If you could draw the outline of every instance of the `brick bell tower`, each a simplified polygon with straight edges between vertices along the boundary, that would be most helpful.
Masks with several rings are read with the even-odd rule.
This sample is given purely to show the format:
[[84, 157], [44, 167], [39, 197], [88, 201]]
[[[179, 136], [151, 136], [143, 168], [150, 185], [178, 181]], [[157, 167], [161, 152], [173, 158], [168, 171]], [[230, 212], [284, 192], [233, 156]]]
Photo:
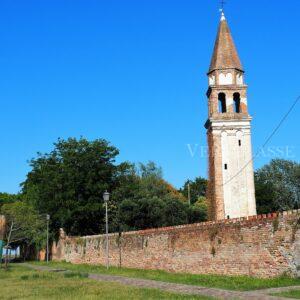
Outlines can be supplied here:
[[251, 133], [251, 117], [248, 112], [247, 101], [247, 86], [244, 82], [244, 71], [231, 35], [224, 13], [222, 12], [220, 23], [208, 74], [209, 87], [207, 92], [208, 102], [208, 119], [205, 125], [207, 131], [207, 135], [209, 151], [209, 180], [207, 197], [209, 201], [209, 215], [211, 220], [217, 220], [229, 218], [235, 218], [256, 215], [256, 208], [252, 156]]

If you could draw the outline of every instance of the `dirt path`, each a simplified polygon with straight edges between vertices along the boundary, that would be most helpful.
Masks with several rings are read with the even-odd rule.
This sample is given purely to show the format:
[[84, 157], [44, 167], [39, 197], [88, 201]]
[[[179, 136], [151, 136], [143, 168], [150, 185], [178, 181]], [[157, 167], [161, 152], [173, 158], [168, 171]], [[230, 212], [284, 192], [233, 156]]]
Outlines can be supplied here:
[[[128, 277], [111, 275], [95, 274], [88, 274], [88, 278], [100, 281], [112, 282], [116, 282], [122, 284], [142, 288], [147, 288], [158, 289], [179, 294], [199, 295], [215, 297], [217, 299], [250, 299], [265, 300], [288, 299], [269, 295], [271, 293], [279, 293], [285, 291], [296, 289], [300, 289], [300, 286], [285, 287], [243, 292], [241, 291], [232, 291], [191, 285], [171, 283], [159, 281], [145, 279], [133, 278]], [[24, 263], [20, 265], [33, 269], [41, 271], [58, 272], [71, 272], [66, 269], [60, 269], [44, 266], [35, 265]]]

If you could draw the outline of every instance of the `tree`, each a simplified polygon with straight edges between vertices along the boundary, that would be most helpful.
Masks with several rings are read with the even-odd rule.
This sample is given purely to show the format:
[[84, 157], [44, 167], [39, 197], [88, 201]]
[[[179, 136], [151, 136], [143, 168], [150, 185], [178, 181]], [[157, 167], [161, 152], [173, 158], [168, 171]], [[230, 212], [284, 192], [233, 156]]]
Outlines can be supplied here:
[[149, 228], [153, 228], [167, 226], [173, 226], [191, 223], [197, 223], [206, 220], [206, 209], [202, 207], [193, 205], [188, 205], [188, 203], [168, 195], [161, 199], [157, 197], [136, 199], [127, 199], [121, 202], [119, 212], [119, 218], [121, 222], [123, 230], [141, 230]]
[[12, 203], [17, 201], [20, 200], [20, 195], [5, 193], [0, 193], [0, 209], [2, 205], [6, 203]]
[[165, 208], [164, 212], [165, 218], [165, 225], [168, 226], [172, 226], [186, 224], [188, 223], [188, 219], [189, 207], [187, 203], [179, 200], [175, 198], [170, 195], [169, 195], [165, 197], [164, 201], [166, 205]]
[[135, 224], [136, 228], [140, 229], [153, 228], [164, 226], [165, 226], [165, 216], [164, 211], [166, 204], [162, 200], [157, 197], [153, 197], [153, 198], [138, 199], [137, 201], [138, 205], [138, 213], [136, 216], [135, 220]]
[[168, 196], [175, 198], [181, 201], [187, 201], [185, 197], [170, 184], [162, 178], [162, 171], [160, 167], [156, 166], [155, 163], [150, 161], [146, 164], [140, 163], [138, 168], [136, 172], [139, 176], [138, 189], [134, 197], [138, 199], [139, 198], [148, 198], [157, 197], [162, 199]]
[[190, 212], [189, 223], [199, 222], [199, 220], [202, 221], [207, 221], [208, 211], [207, 200], [204, 196], [200, 196], [197, 201], [197, 203], [196, 201], [192, 207], [191, 205], [192, 211]]
[[275, 189], [272, 183], [267, 181], [264, 179], [264, 175], [260, 174], [260, 173], [259, 169], [255, 174], [255, 193], [256, 199], [257, 213], [260, 214], [264, 214], [277, 211], [280, 209], [274, 200], [276, 196]]
[[[70, 138], [66, 140], [60, 139], [54, 144], [54, 149], [49, 153], [44, 154], [38, 153], [38, 156], [30, 161], [31, 170], [22, 186], [22, 198], [27, 203], [33, 206], [40, 213], [45, 213], [51, 216], [50, 226], [53, 232], [57, 234], [60, 227], [64, 228], [68, 235], [91, 235], [105, 232], [104, 205], [102, 196], [105, 190], [109, 191], [111, 195], [108, 205], [109, 227], [109, 232], [119, 232], [129, 229], [141, 229], [171, 225], [183, 224], [190, 221], [195, 222], [203, 220], [203, 213], [201, 209], [188, 207], [186, 197], [162, 178], [162, 170], [153, 162], [135, 165], [128, 162], [116, 164], [115, 159], [120, 151], [103, 139], [89, 141], [83, 138], [78, 139]], [[196, 179], [195, 185], [204, 186], [203, 179]], [[203, 193], [203, 186], [198, 193], [199, 195]]]
[[125, 230], [141, 230], [145, 229], [150, 228], [160, 227], [165, 225], [165, 215], [164, 211], [166, 204], [160, 199], [156, 197], [148, 198], [132, 200], [127, 199], [123, 201], [120, 205], [120, 218], [122, 221], [122, 228]]
[[10, 247], [15, 248], [22, 245], [28, 248], [33, 245], [38, 248], [40, 248], [45, 245], [46, 233], [46, 223], [32, 206], [23, 202], [20, 201], [12, 203], [4, 204], [1, 208], [1, 214], [5, 215], [6, 221], [6, 236], [5, 234], [6, 254], [5, 265], [7, 268], [8, 260], [8, 252], [7, 252]]
[[187, 198], [188, 198], [188, 185], [190, 185], [190, 190], [191, 204], [192, 204], [196, 203], [199, 198], [199, 197], [203, 196], [205, 197], [206, 196], [207, 184], [207, 179], [201, 177], [197, 177], [193, 180], [187, 180], [184, 184], [184, 185], [180, 190], [181, 193]]
[[143, 178], [156, 177], [154, 178], [162, 179], [162, 168], [157, 166], [153, 161], [149, 161], [147, 164], [139, 163], [139, 167], [137, 171], [138, 175]]
[[131, 174], [130, 186], [133, 186], [133, 192], [128, 193], [129, 197], [124, 194], [125, 200], [121, 201], [119, 205], [119, 209], [118, 218], [120, 226], [122, 230], [136, 230], [150, 228], [183, 224], [188, 222], [188, 209], [187, 202], [184, 196], [162, 178], [162, 173], [161, 168], [157, 167], [154, 162], [149, 162], [145, 164], [140, 163], [136, 169], [135, 173]]
[[281, 211], [300, 208], [300, 164], [292, 161], [280, 159], [274, 159], [268, 164], [264, 166], [255, 172], [255, 183], [256, 193], [257, 209], [258, 213], [266, 213], [276, 211]]
[[[121, 164], [120, 165], [117, 172], [115, 181], [116, 183], [114, 188], [111, 192], [110, 200], [108, 204], [109, 215], [109, 221], [110, 231], [115, 232], [121, 232], [123, 229], [123, 224], [125, 224], [123, 220], [119, 214], [120, 205], [124, 200], [126, 205], [126, 199], [134, 199], [138, 193], [140, 180], [139, 176], [136, 174], [136, 170], [135, 165], [126, 162]], [[129, 215], [132, 212], [128, 211]]]
[[93, 141], [89, 141], [83, 138], [78, 139], [70, 138], [67, 140], [60, 139], [54, 144], [54, 148], [49, 154], [43, 154], [39, 153], [37, 158], [32, 159], [30, 163], [32, 170], [28, 173], [25, 181], [22, 185], [23, 194], [27, 202], [32, 204], [40, 213], [47, 213], [51, 215], [51, 227], [56, 233], [60, 227], [64, 228], [68, 234], [77, 235], [97, 234], [103, 226], [104, 214], [102, 195], [105, 190], [112, 191], [117, 185], [118, 172], [126, 172], [126, 166], [120, 166], [115, 164], [115, 158], [119, 152], [115, 147], [109, 144], [106, 140], [100, 139]]
[[136, 230], [149, 228], [166, 226], [168, 224], [166, 211], [167, 207], [171, 209], [170, 205], [173, 205], [170, 201], [172, 199], [174, 200], [173, 204], [180, 201], [180, 205], [184, 197], [162, 178], [162, 172], [161, 168], [156, 166], [155, 162], [149, 162], [146, 164], [139, 163], [134, 172], [132, 171], [129, 177], [126, 175], [127, 182], [126, 187], [131, 186], [131, 192], [123, 193], [124, 199], [119, 203], [119, 209], [118, 218], [121, 230]]
[[118, 215], [119, 225], [120, 223], [119, 231], [135, 230], [138, 229], [136, 223], [136, 221], [139, 216], [139, 205], [138, 201], [134, 200], [126, 199], [120, 203], [118, 211]]

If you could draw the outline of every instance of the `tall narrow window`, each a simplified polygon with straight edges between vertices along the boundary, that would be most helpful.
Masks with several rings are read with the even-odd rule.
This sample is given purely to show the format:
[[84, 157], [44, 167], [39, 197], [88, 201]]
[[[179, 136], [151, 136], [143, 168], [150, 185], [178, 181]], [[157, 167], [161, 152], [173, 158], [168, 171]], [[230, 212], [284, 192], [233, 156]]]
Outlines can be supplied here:
[[219, 93], [218, 98], [218, 112], [221, 113], [226, 113], [226, 95], [223, 93]]
[[234, 112], [236, 113], [240, 113], [240, 94], [238, 93], [234, 93], [233, 96], [234, 108]]

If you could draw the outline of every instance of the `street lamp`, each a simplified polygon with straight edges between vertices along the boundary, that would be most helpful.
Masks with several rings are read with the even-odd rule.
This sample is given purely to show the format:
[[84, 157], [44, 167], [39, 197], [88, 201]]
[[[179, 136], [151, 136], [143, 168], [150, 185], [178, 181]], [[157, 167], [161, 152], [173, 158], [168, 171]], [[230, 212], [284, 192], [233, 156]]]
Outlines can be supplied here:
[[191, 200], [190, 187], [190, 182], [188, 179], [188, 204], [191, 205]]
[[49, 227], [50, 215], [48, 214], [42, 213], [44, 214], [39, 214], [39, 216], [43, 218], [46, 217], [46, 228], [47, 226], [46, 231], [46, 260], [48, 264], [49, 260]]
[[106, 191], [103, 194], [103, 199], [105, 203], [106, 216], [105, 220], [106, 218], [106, 264], [107, 270], [109, 267], [109, 249], [108, 232], [108, 203], [110, 195], [111, 194]]
[[50, 215], [48, 214], [46, 214], [47, 226], [47, 239], [46, 254], [46, 260], [48, 264], [49, 261], [49, 227]]

